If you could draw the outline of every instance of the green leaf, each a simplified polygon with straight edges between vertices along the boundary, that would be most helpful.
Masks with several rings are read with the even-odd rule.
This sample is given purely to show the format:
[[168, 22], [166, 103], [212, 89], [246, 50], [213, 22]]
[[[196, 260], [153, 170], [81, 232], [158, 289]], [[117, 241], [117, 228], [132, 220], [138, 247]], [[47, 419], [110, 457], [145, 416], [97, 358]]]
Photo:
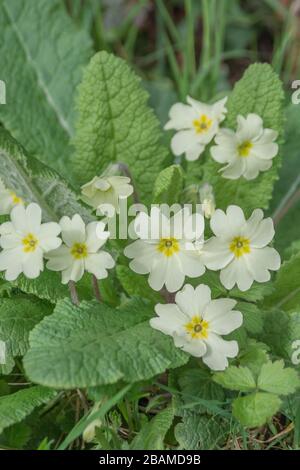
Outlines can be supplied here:
[[[40, 299], [47, 300], [54, 304], [59, 300], [70, 297], [70, 294], [68, 286], [61, 283], [61, 273], [47, 270], [44, 270], [37, 279], [28, 279], [23, 274], [19, 276], [17, 280], [9, 283], [13, 289], [13, 287], [18, 287], [22, 292], [36, 296]], [[92, 287], [91, 278], [87, 273], [76, 285], [76, 287], [80, 300], [90, 300], [94, 298]], [[0, 276], [4, 276], [3, 272]]]
[[282, 168], [279, 173], [279, 179], [276, 183], [274, 189], [274, 195], [271, 206], [271, 213], [274, 218], [281, 217], [277, 221], [275, 243], [276, 248], [282, 252], [294, 240], [300, 237], [299, 225], [294, 221], [299, 219], [300, 209], [300, 203], [299, 201], [288, 210], [283, 217], [285, 207], [299, 188], [300, 184], [300, 165], [299, 152], [300, 130], [299, 124], [300, 118], [300, 107], [291, 103], [286, 109], [285, 140], [282, 150], [282, 155], [284, 156]]
[[235, 390], [245, 392], [250, 391], [256, 388], [256, 384], [255, 380], [251, 371], [248, 367], [242, 367], [230, 366], [224, 371], [215, 373], [213, 379], [216, 383], [230, 390]]
[[122, 379], [127, 383], [147, 379], [165, 371], [165, 369], [177, 367], [187, 362], [190, 357], [174, 346], [173, 339], [157, 331], [150, 327], [149, 321], [154, 315], [153, 309], [150, 304], [137, 298], [118, 309], [113, 309], [105, 305], [94, 302], [82, 302], [80, 307], [76, 307], [68, 300], [58, 302], [54, 314], [42, 321], [32, 332], [30, 338], [30, 349], [24, 359], [25, 370], [32, 381], [38, 383], [52, 387], [65, 388], [89, 387], [114, 383]]
[[295, 312], [287, 313], [283, 311], [274, 310], [274, 311], [264, 313], [265, 320], [264, 323], [264, 330], [260, 338], [271, 348], [273, 353], [291, 362], [295, 350], [292, 345], [300, 339], [300, 312]]
[[300, 272], [300, 252], [299, 252], [283, 263], [277, 275], [274, 285], [275, 289], [273, 294], [265, 298], [264, 302], [264, 306], [270, 307], [275, 306], [287, 311], [295, 309], [300, 305], [300, 288], [299, 284]]
[[66, 13], [63, 3], [59, 0], [38, 0], [31, 2], [24, 0], [1, 0], [0, 6], [1, 79], [6, 83], [7, 104], [0, 107], [0, 119], [11, 133], [30, 152], [67, 175], [66, 160], [69, 152], [68, 143], [73, 134], [73, 122], [74, 118], [73, 101], [74, 91], [81, 78], [83, 65], [87, 63], [91, 55], [91, 42], [86, 32], [78, 28]]
[[217, 417], [209, 417], [204, 415], [200, 415], [189, 411], [185, 411], [183, 417], [183, 422], [178, 424], [175, 429], [175, 436], [179, 444], [181, 449], [190, 450], [205, 450], [214, 449], [224, 441], [229, 430], [225, 430], [221, 420]]
[[188, 368], [190, 369], [178, 370], [177, 377], [178, 375], [177, 381], [180, 392], [180, 397], [182, 405], [182, 410], [186, 407], [192, 408], [193, 412], [202, 413], [208, 412], [208, 408], [205, 405], [205, 401], [212, 402], [224, 402], [224, 391], [220, 386], [213, 382], [213, 378], [210, 372], [199, 368]]
[[266, 350], [262, 349], [262, 344], [252, 340], [250, 340], [248, 347], [239, 357], [239, 361], [240, 365], [246, 367], [250, 369], [256, 379], [260, 372], [262, 365], [268, 361], [268, 355]]
[[183, 186], [183, 173], [182, 169], [180, 165], [173, 165], [166, 168], [160, 172], [155, 182], [153, 192], [153, 204], [160, 204], [164, 203], [170, 205], [174, 204], [179, 202]]
[[15, 449], [22, 450], [28, 442], [30, 438], [31, 434], [31, 430], [29, 426], [22, 422], [21, 423], [17, 423], [5, 429], [1, 436], [0, 441], [0, 447], [4, 444], [4, 448], [7, 447]]
[[254, 304], [246, 302], [238, 302], [235, 309], [240, 311], [243, 315], [243, 325], [249, 333], [256, 334], [260, 333], [263, 329], [263, 317], [259, 308]]
[[46, 303], [36, 299], [28, 297], [15, 297], [10, 299], [0, 299], [0, 340], [5, 341], [8, 352], [13, 356], [21, 356], [27, 351], [29, 344], [29, 333], [43, 318], [51, 313], [52, 309], [50, 305]]
[[154, 303], [159, 303], [163, 302], [162, 296], [157, 292], [151, 289], [146, 278], [140, 275], [135, 273], [129, 268], [126, 266], [120, 265], [116, 267], [117, 276], [123, 288], [128, 295], [133, 296], [138, 296], [143, 298], [148, 299]]
[[0, 127], [0, 170], [1, 178], [8, 189], [13, 190], [27, 202], [36, 202], [41, 206], [45, 220], [55, 221], [62, 216], [67, 215], [72, 216], [77, 212], [87, 221], [91, 219], [90, 213], [77, 199], [77, 197], [73, 190], [56, 172], [34, 158], [30, 157], [25, 151], [9, 134], [4, 128]]
[[232, 297], [237, 298], [235, 299], [245, 300], [249, 302], [255, 302], [263, 300], [266, 296], [270, 295], [274, 290], [273, 284], [271, 282], [267, 283], [260, 283], [254, 282], [250, 289], [249, 290], [244, 292], [240, 291], [237, 287], [234, 288], [229, 291], [229, 296]]
[[172, 407], [169, 407], [164, 410], [158, 413], [154, 418], [144, 425], [139, 433], [133, 440], [130, 446], [131, 450], [165, 450], [164, 439], [168, 431], [172, 424], [174, 417], [174, 411]]
[[0, 397], [0, 433], [2, 433], [5, 428], [21, 421], [27, 416], [36, 408], [50, 401], [56, 396], [57, 392], [54, 390], [39, 386], [21, 390], [11, 395]]
[[74, 141], [76, 152], [72, 158], [72, 165], [79, 183], [84, 183], [95, 176], [95, 167], [100, 174], [112, 162], [123, 162], [128, 165], [143, 202], [149, 201], [157, 174], [163, 168], [167, 154], [166, 150], [159, 142], [161, 135], [159, 124], [152, 111], [147, 105], [148, 94], [140, 86], [140, 80], [130, 69], [125, 61], [103, 51], [94, 56], [85, 71], [83, 80], [79, 88], [79, 94], [77, 102], [78, 118], [76, 125], [76, 135]]
[[297, 371], [291, 368], [284, 368], [284, 360], [280, 360], [273, 363], [269, 361], [265, 364], [262, 365], [261, 371], [258, 377], [258, 387], [262, 390], [272, 393], [280, 395], [287, 395], [293, 393], [300, 385], [300, 380]]
[[261, 426], [275, 414], [277, 413], [281, 405], [281, 401], [277, 395], [261, 392], [257, 392], [243, 397], [239, 397], [234, 400], [232, 406], [233, 416], [239, 420], [241, 424], [247, 427], [256, 427]]
[[[239, 114], [245, 116], [249, 113], [256, 113], [261, 116], [265, 127], [273, 129], [279, 132], [279, 141], [281, 141], [283, 126], [283, 113], [282, 106], [284, 97], [281, 82], [277, 75], [269, 64], [253, 64], [248, 68], [240, 81], [236, 83], [233, 91], [230, 95], [227, 103], [228, 113], [224, 126], [229, 128], [236, 129], [236, 119]], [[231, 204], [236, 204], [240, 206], [249, 214], [254, 209], [258, 207], [263, 208], [267, 208], [272, 195], [273, 185], [277, 178], [278, 169], [280, 165], [280, 157], [276, 155], [271, 169], [259, 175], [255, 182], [240, 178], [237, 180], [231, 180], [223, 178], [218, 171], [221, 166], [210, 157], [203, 167], [204, 171], [203, 180], [212, 184], [214, 188], [217, 207], [224, 209]]]

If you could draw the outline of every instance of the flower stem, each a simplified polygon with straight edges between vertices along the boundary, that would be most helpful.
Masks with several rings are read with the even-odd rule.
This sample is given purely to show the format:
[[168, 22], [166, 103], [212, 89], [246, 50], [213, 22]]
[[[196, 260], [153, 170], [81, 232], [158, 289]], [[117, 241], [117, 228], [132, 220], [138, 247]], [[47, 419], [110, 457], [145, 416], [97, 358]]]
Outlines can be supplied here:
[[75, 282], [73, 281], [69, 281], [68, 285], [70, 293], [72, 303], [77, 306], [80, 304], [78, 295]]
[[164, 287], [160, 292], [168, 304], [169, 303], [175, 303], [175, 297], [176, 293], [172, 293], [168, 292], [166, 288]]
[[99, 287], [98, 281], [95, 275], [92, 275], [92, 282], [94, 294], [96, 299], [100, 302], [102, 301], [101, 295]]
[[124, 163], [119, 162], [118, 165], [119, 170], [126, 176], [129, 178], [130, 178], [134, 191], [133, 192], [133, 199], [136, 204], [140, 203], [140, 201], [134, 184], [133, 181], [132, 175], [127, 165]]

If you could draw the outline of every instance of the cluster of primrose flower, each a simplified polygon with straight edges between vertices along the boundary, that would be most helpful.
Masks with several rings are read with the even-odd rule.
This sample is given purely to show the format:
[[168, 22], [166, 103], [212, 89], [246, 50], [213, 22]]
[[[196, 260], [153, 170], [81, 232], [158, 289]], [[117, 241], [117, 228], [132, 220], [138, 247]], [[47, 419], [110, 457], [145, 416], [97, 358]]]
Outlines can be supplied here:
[[187, 104], [177, 103], [171, 107], [169, 115], [170, 119], [165, 126], [166, 130], [173, 129], [177, 131], [171, 141], [171, 147], [174, 155], [179, 156], [184, 153], [188, 161], [194, 161], [198, 159], [208, 144], [215, 138], [216, 145], [212, 146], [210, 151], [213, 159], [219, 163], [226, 164], [220, 170], [224, 178], [235, 179], [242, 177], [248, 180], [254, 180], [260, 172], [270, 169], [272, 165], [272, 159], [278, 154], [278, 146], [275, 142], [279, 134], [274, 130], [263, 127], [263, 120], [257, 114], [251, 113], [245, 117], [237, 115], [237, 131], [225, 128], [220, 128], [220, 124], [225, 118], [227, 111], [225, 106], [227, 97], [211, 105], [205, 104], [188, 97]]
[[[256, 209], [247, 221], [240, 206], [230, 205], [225, 212], [215, 208], [212, 188], [205, 184], [200, 191], [200, 198], [203, 203], [205, 215], [210, 219], [210, 226], [213, 236], [208, 240], [204, 240], [205, 221], [202, 214], [186, 214], [184, 208], [170, 218], [158, 208], [152, 208], [150, 216], [141, 211], [134, 220], [135, 241], [125, 248], [124, 254], [131, 259], [130, 266], [133, 271], [141, 275], [149, 274], [148, 281], [151, 288], [158, 291], [164, 288], [171, 293], [176, 292], [175, 303], [155, 305], [157, 316], [149, 321], [152, 327], [173, 338], [175, 345], [195, 357], [201, 357], [204, 363], [213, 370], [224, 370], [228, 365], [228, 358], [236, 357], [238, 350], [238, 342], [225, 340], [221, 337], [241, 326], [243, 320], [241, 312], [233, 310], [237, 301], [227, 298], [212, 300], [210, 288], [202, 283], [195, 288], [188, 284], [184, 285], [185, 277], [196, 278], [204, 274], [205, 270], [220, 270], [220, 281], [227, 290], [237, 285], [240, 290], [245, 291], [251, 287], [254, 281], [263, 282], [270, 280], [270, 270], [278, 270], [280, 266], [280, 257], [277, 251], [269, 245], [275, 235], [272, 218], [264, 218], [262, 210]], [[26, 208], [21, 198], [0, 183], [0, 214], [10, 214], [10, 221], [0, 225], [0, 271], [5, 271], [5, 278], [10, 281], [16, 280], [21, 273], [31, 279], [37, 278], [44, 269], [44, 258], [48, 269], [62, 272], [62, 283], [78, 282], [86, 270], [98, 279], [104, 279], [115, 263], [111, 255], [102, 249], [110, 235], [104, 222], [91, 222], [86, 225], [79, 214], [75, 214], [72, 218], [65, 216], [58, 222], [42, 223], [42, 210], [36, 203], [30, 203]], [[197, 160], [207, 144], [215, 137], [216, 145], [211, 148], [211, 155], [216, 161], [227, 164], [221, 170], [224, 177], [234, 179], [241, 177], [252, 179], [272, 166], [272, 158], [278, 153], [277, 133], [270, 129], [264, 129], [261, 117], [251, 113], [245, 118], [239, 115], [237, 131], [218, 128], [226, 113], [226, 98], [212, 105], [203, 104], [187, 97], [188, 105], [177, 103], [170, 109], [170, 120], [164, 128], [178, 130], [170, 144], [175, 155], [185, 154], [188, 160]], [[94, 178], [82, 187], [82, 200], [100, 215], [104, 215], [101, 209], [102, 204], [111, 204], [118, 214], [120, 198], [128, 198], [134, 190], [128, 177], [103, 175]], [[190, 227], [197, 227], [192, 233]]]

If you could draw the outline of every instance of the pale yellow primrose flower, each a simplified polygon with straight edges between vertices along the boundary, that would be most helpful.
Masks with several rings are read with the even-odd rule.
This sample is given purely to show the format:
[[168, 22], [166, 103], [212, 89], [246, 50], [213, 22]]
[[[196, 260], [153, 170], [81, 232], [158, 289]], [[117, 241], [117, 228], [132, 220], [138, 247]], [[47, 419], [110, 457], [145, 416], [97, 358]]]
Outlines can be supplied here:
[[[135, 231], [139, 239], [134, 242], [125, 248], [124, 253], [126, 256], [132, 259], [129, 266], [135, 272], [141, 274], [149, 274], [148, 282], [151, 288], [158, 291], [163, 288], [164, 285], [169, 292], [175, 292], [181, 288], [185, 280], [185, 276], [194, 277], [200, 276], [206, 271], [199, 255], [199, 249], [203, 246], [204, 217], [200, 214], [185, 215], [185, 210], [183, 209], [177, 212], [174, 216], [170, 218], [165, 215], [157, 208], [152, 208], [150, 216], [141, 212], [136, 218], [134, 222]], [[191, 227], [196, 227], [195, 232]]]
[[98, 279], [102, 279], [108, 276], [108, 270], [114, 267], [115, 263], [111, 255], [105, 251], [99, 250], [106, 242], [109, 237], [110, 233], [105, 230], [105, 224], [102, 222], [91, 222], [86, 226], [80, 215], [76, 214], [71, 218], [65, 216], [60, 220], [60, 224], [62, 232], [61, 234], [64, 244], [56, 250], [47, 253], [46, 257], [49, 261], [47, 263], [47, 268], [54, 271], [62, 271], [62, 283], [66, 284], [70, 281], [78, 282], [83, 276], [85, 271], [91, 273]]
[[41, 224], [42, 214], [41, 208], [36, 203], [30, 203], [26, 209], [23, 205], [19, 205], [13, 208], [10, 215], [11, 221], [5, 223], [0, 226], [0, 246], [2, 250], [0, 254], [0, 271], [5, 271], [5, 279], [9, 281], [14, 281], [22, 272], [27, 277], [31, 279], [37, 278], [44, 269], [43, 258], [48, 251], [58, 248], [61, 244], [61, 240], [58, 236], [62, 230], [57, 223], [52, 222]]
[[127, 198], [134, 192], [133, 186], [129, 184], [130, 182], [130, 178], [123, 176], [95, 176], [92, 180], [81, 187], [82, 194], [81, 199], [87, 204], [97, 211], [97, 215], [104, 215], [104, 211], [100, 209], [102, 204], [109, 204], [113, 206], [117, 213], [119, 212], [119, 198]]
[[272, 159], [278, 154], [278, 144], [274, 142], [278, 136], [278, 132], [274, 130], [263, 127], [263, 122], [260, 116], [252, 113], [247, 115], [245, 119], [241, 114], [237, 118], [237, 128], [236, 132], [230, 129], [220, 129], [215, 139], [216, 145], [211, 147], [211, 155], [215, 161], [226, 164], [220, 171], [224, 178], [233, 179], [237, 179], [243, 177], [248, 180], [252, 180], [256, 178], [258, 174], [271, 168], [272, 164]]
[[237, 341], [225, 341], [220, 335], [227, 335], [242, 325], [243, 319], [242, 314], [238, 311], [233, 310], [237, 302], [235, 300], [224, 298], [213, 300], [211, 298], [211, 289], [202, 283], [195, 288], [188, 284], [183, 289], [176, 294], [175, 300], [175, 304], [157, 304], [155, 310], [158, 317], [150, 319], [150, 325], [165, 334], [172, 336], [176, 346], [195, 357], [201, 357], [204, 363], [213, 370], [224, 370], [228, 365], [228, 358], [236, 357], [238, 353], [238, 345]]
[[218, 101], [211, 105], [197, 101], [188, 96], [187, 99], [187, 104], [177, 103], [172, 106], [169, 112], [169, 120], [164, 127], [165, 130], [174, 129], [178, 132], [173, 137], [171, 141], [171, 148], [174, 155], [178, 156], [184, 153], [188, 161], [194, 161], [198, 159], [204, 150], [207, 144], [212, 141], [218, 131], [220, 122], [224, 120], [227, 110], [225, 106], [228, 97]]
[[281, 262], [279, 254], [274, 248], [267, 246], [272, 240], [274, 236], [274, 228], [272, 218], [263, 219], [264, 215], [262, 209], [255, 209], [248, 220], [245, 219], [244, 214], [241, 208], [232, 204], [227, 208], [226, 213], [219, 209], [216, 210], [210, 221], [210, 225], [214, 236], [205, 243], [202, 253], [202, 260], [208, 269], [215, 270], [221, 270], [220, 275], [220, 280], [226, 289], [232, 289], [236, 283], [240, 291], [245, 291], [251, 288], [254, 281], [260, 282], [266, 282], [270, 280], [270, 270], [279, 270]]

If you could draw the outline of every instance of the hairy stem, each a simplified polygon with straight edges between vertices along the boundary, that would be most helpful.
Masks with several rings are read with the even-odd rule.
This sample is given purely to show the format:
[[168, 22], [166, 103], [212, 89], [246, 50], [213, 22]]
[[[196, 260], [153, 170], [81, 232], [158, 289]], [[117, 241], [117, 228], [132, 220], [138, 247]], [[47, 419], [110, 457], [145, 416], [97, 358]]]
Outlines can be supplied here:
[[100, 302], [102, 300], [100, 291], [98, 281], [95, 275], [92, 275], [92, 282], [94, 294], [96, 299]]
[[77, 306], [80, 304], [78, 295], [75, 282], [73, 281], [69, 281], [68, 285], [70, 293], [72, 303]]

